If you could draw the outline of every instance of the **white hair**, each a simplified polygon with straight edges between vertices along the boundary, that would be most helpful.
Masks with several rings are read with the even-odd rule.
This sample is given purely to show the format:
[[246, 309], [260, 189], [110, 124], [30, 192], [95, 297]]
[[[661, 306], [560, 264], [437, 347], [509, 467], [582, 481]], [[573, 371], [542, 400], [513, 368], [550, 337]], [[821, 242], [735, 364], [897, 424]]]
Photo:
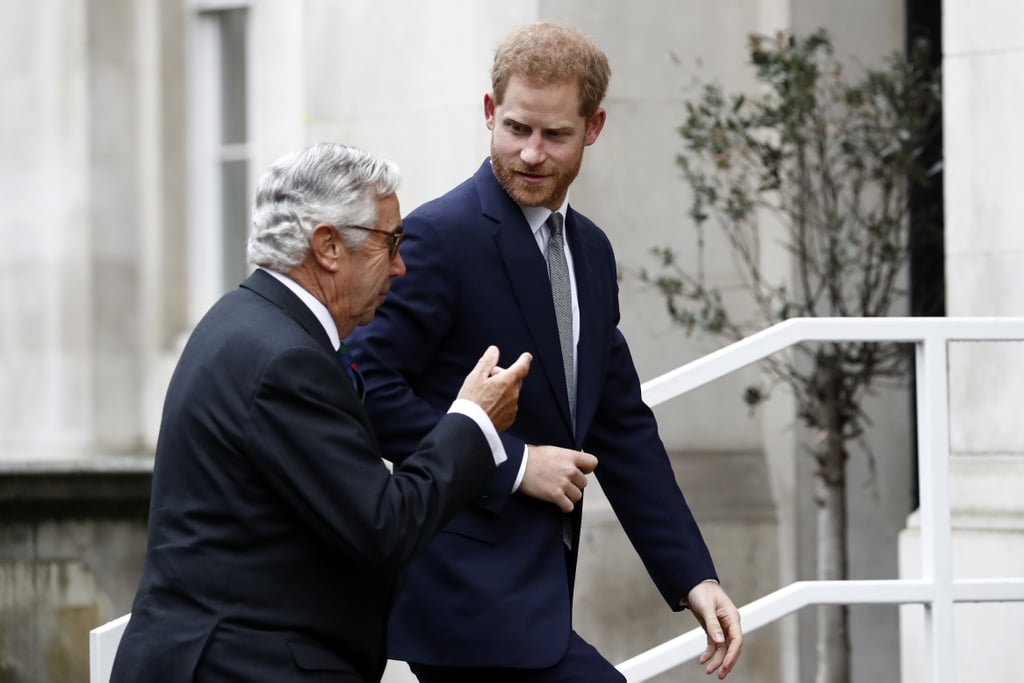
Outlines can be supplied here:
[[[256, 189], [252, 220], [252, 227], [247, 246], [247, 258], [251, 264], [286, 274], [303, 261], [310, 251], [310, 236], [315, 225], [326, 223], [342, 228], [347, 225], [375, 226], [377, 220], [375, 199], [395, 194], [400, 178], [399, 168], [390, 161], [375, 158], [361, 149], [334, 143], [320, 143], [278, 159], [262, 177]], [[369, 236], [365, 231], [340, 231], [349, 248], [355, 248]]]

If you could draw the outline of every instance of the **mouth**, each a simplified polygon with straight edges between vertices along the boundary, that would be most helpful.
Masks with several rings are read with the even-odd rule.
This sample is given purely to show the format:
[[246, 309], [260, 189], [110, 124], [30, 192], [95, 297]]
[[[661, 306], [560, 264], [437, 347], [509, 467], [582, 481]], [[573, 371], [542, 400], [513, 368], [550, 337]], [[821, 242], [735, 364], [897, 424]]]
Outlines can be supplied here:
[[548, 179], [550, 176], [543, 174], [529, 172], [520, 170], [513, 171], [519, 179], [528, 184], [536, 184], [541, 183]]

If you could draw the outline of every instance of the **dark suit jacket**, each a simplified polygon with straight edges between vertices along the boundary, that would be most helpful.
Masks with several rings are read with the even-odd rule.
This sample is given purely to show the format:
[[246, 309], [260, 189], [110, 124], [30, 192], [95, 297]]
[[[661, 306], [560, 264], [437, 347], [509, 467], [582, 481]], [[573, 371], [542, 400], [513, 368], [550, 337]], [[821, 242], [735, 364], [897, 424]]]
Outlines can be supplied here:
[[383, 463], [358, 395], [336, 358], [321, 324], [296, 296], [266, 272], [256, 271], [241, 287], [222, 298], [199, 323], [184, 350], [167, 392], [155, 462], [146, 563], [128, 626], [118, 650], [112, 680], [131, 683], [161, 681], [340, 681], [379, 680], [385, 661], [386, 614], [392, 602], [397, 573], [459, 507], [476, 494], [495, 469], [489, 445], [474, 421], [462, 415], [449, 415], [420, 443], [412, 443], [403, 464], [392, 477]]
[[[639, 381], [625, 341], [617, 327], [619, 316], [616, 264], [608, 238], [590, 221], [570, 208], [566, 223], [578, 292], [581, 331], [578, 349], [576, 429], [571, 424], [555, 316], [545, 261], [520, 208], [505, 194], [486, 161], [474, 176], [444, 196], [417, 209], [404, 220], [406, 277], [396, 282], [374, 321], [349, 338], [370, 390], [366, 403], [386, 457], [398, 458], [438, 421], [465, 373], [488, 344], [498, 344], [505, 366], [526, 350], [535, 356], [521, 391], [518, 418], [502, 437], [509, 460], [500, 466], [481, 495], [454, 518], [411, 566], [390, 622], [390, 656], [435, 665], [546, 667], [561, 659], [568, 643], [575, 554], [567, 559], [562, 539], [562, 513], [552, 504], [512, 492], [525, 442], [583, 449], [598, 456], [597, 478], [665, 600], [675, 609], [695, 584], [716, 576], [707, 548], [677, 485], [651, 411], [641, 400]], [[581, 506], [577, 506], [573, 530], [578, 541]]]

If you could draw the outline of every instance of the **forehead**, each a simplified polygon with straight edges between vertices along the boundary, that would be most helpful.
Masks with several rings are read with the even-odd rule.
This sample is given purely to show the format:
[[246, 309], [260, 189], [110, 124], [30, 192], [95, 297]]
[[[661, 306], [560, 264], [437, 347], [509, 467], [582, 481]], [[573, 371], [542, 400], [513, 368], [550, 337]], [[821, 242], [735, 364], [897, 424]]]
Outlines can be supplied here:
[[566, 124], [574, 124], [582, 120], [579, 110], [579, 85], [575, 82], [568, 82], [557, 84], [535, 84], [514, 75], [510, 79], [504, 94], [503, 102], [498, 106], [500, 115], [517, 119], [525, 123]]

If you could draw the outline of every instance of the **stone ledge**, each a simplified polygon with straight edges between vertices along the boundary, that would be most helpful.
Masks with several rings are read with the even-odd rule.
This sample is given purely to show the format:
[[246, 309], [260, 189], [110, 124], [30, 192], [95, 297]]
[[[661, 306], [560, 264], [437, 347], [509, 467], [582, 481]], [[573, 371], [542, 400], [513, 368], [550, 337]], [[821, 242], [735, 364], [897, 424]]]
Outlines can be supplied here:
[[0, 517], [7, 521], [23, 520], [111, 517], [145, 517], [148, 513], [153, 461], [152, 456], [105, 455], [74, 458], [0, 458]]

